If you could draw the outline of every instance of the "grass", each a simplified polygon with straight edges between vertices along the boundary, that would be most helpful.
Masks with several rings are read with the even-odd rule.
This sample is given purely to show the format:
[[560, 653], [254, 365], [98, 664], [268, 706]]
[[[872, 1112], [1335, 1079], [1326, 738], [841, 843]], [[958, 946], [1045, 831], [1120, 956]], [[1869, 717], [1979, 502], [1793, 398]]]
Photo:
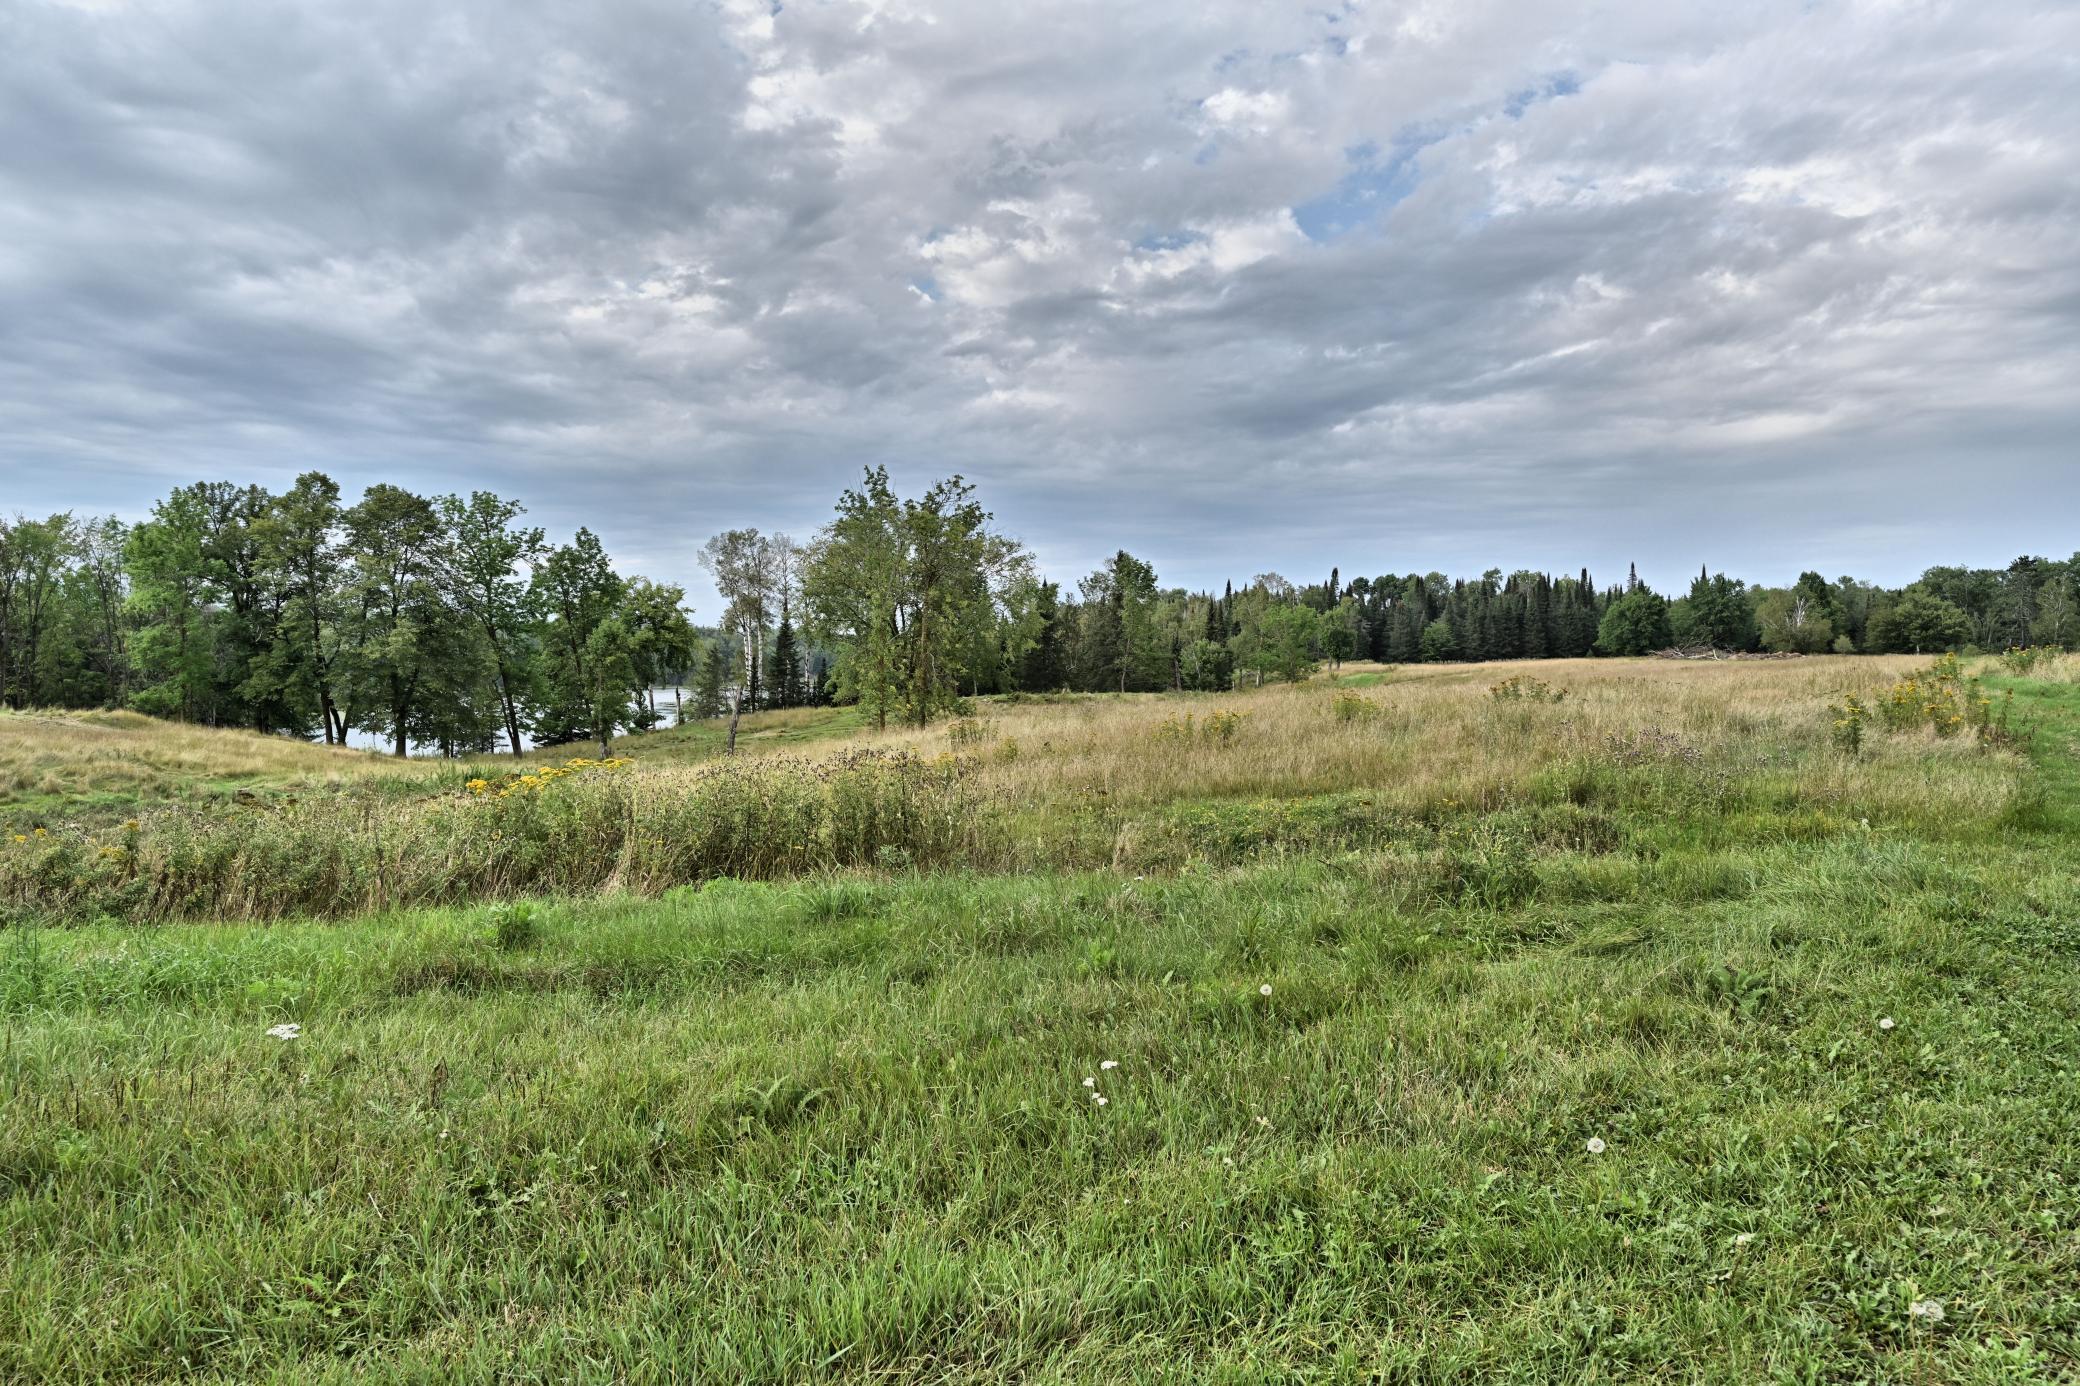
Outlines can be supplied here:
[[[1067, 818], [1021, 865], [848, 871], [267, 925], [19, 927], [0, 937], [0, 1376], [25, 1380], [2048, 1381], [2080, 1371], [2080, 1152], [2069, 1115], [2080, 1092], [2080, 892], [2068, 842], [2080, 823], [2080, 684], [2014, 682], [2034, 762], [1920, 735], [1879, 736], [1855, 762], [1825, 750], [1827, 697], [1896, 670], [1819, 662], [1540, 671], [1568, 700], [1527, 710], [1486, 699], [1492, 671], [1367, 691], [1391, 710], [1339, 722], [1320, 688], [1225, 702], [1164, 698], [984, 708], [975, 727], [916, 743], [957, 752], [1012, 831]], [[1137, 823], [1146, 870], [1043, 859]], [[1207, 712], [1252, 713], [1231, 742], [1203, 740]], [[1198, 767], [1177, 777], [1141, 741]], [[1191, 741], [1159, 730], [1189, 712]]]
[[164, 722], [129, 711], [0, 711], [0, 827], [31, 826], [61, 820], [118, 818], [143, 806], [288, 787], [334, 787], [378, 777], [413, 777], [435, 768], [424, 762], [398, 762], [372, 752], [324, 747], [284, 738]]
[[[479, 772], [496, 775], [516, 762], [505, 756], [478, 757], [459, 775], [454, 764], [421, 757], [401, 761], [377, 751], [325, 747], [285, 737], [165, 722], [129, 711], [0, 711], [0, 830], [14, 831], [63, 822], [109, 823], [154, 806], [310, 794], [380, 780], [398, 783], [452, 784]], [[851, 733], [861, 725], [855, 709], [818, 708], [749, 713], [740, 724], [739, 749], [749, 753], [794, 749]], [[683, 725], [613, 739], [614, 754], [638, 754], [657, 764], [694, 763], [723, 754], [727, 725], [719, 720], [695, 720]], [[519, 759], [524, 764], [554, 763], [594, 747], [543, 747]]]

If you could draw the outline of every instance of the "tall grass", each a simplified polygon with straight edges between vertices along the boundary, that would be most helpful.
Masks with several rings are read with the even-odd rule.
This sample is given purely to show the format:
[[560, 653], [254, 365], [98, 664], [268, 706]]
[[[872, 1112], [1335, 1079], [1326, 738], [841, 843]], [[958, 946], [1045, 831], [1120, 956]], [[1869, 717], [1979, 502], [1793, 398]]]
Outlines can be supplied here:
[[399, 761], [373, 752], [318, 746], [289, 738], [161, 721], [131, 711], [58, 711], [0, 712], [0, 807], [30, 803], [48, 814], [63, 813], [98, 800], [143, 801], [170, 799], [205, 789], [230, 789], [253, 783], [295, 783], [314, 786], [336, 785], [372, 777], [416, 778], [439, 771], [438, 765], [422, 761]]
[[988, 703], [951, 725], [803, 745], [798, 753], [679, 763], [638, 758], [631, 769], [553, 781], [539, 792], [500, 799], [467, 791], [468, 769], [435, 766], [248, 802], [222, 799], [0, 841], [0, 903], [61, 918], [266, 918], [545, 894], [650, 893], [719, 876], [769, 878], [836, 868], [1105, 866], [1146, 871], [1351, 851], [1398, 851], [1417, 874], [1456, 869], [1470, 822], [1525, 849], [1659, 850], [1673, 832], [1717, 842], [1825, 838], [1872, 825], [1967, 833], [2018, 808], [2024, 763], [2012, 750], [1929, 734], [1881, 737], [1854, 758], [1834, 749], [1831, 698], [1883, 688], [1901, 672], [1897, 660], [1816, 660], [1703, 666], [1579, 661], [1542, 664], [1540, 697], [1494, 695], [1509, 667], [1425, 670], [1361, 689], [1315, 683], [1229, 696], [1096, 698]]
[[65, 919], [104, 915], [138, 922], [185, 918], [270, 919], [294, 914], [341, 915], [390, 907], [618, 890], [645, 893], [717, 877], [763, 878], [848, 867], [932, 867], [975, 855], [986, 823], [975, 814], [963, 766], [950, 757], [930, 761], [900, 752], [860, 751], [813, 761], [775, 756], [657, 772], [614, 770], [561, 779], [538, 790], [503, 796], [460, 789], [436, 796], [400, 799], [371, 786], [277, 801], [153, 815], [114, 829], [19, 833], [0, 845], [0, 903]]

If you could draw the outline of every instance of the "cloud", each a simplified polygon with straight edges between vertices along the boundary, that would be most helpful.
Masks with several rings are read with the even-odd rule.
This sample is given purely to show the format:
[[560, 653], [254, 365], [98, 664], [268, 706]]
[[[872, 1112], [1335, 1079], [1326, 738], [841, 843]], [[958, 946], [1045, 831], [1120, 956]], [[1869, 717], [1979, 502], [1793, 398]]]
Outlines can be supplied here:
[[1338, 562], [1348, 571], [1640, 563], [1671, 582], [1704, 560], [1761, 578], [1806, 565], [1903, 579], [1924, 563], [2071, 548], [2056, 522], [2080, 496], [2080, 268], [2069, 248], [2080, 197], [2079, 102], [2062, 57], [2080, 45], [2080, 11], [2019, 3], [1553, 7], [1469, 0], [1283, 9], [1252, 3], [990, 7], [916, 3], [317, 4], [265, 11], [224, 3], [62, 5], [22, 0], [0, 22], [0, 509], [141, 512], [148, 497], [199, 476], [284, 483], [299, 470], [516, 494], [552, 528], [592, 525], [631, 567], [700, 585], [691, 555], [708, 532], [748, 523], [811, 531], [862, 463], [887, 462], [911, 485], [957, 469], [1066, 577], [1123, 544], [1179, 582]]

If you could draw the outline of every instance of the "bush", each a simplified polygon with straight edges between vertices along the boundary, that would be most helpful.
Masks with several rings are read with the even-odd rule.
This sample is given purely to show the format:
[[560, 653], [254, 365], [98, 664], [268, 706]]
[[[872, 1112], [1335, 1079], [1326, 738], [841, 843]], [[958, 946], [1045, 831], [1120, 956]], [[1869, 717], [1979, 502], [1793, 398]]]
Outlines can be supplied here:
[[1868, 713], [1859, 698], [1846, 696], [1842, 704], [1829, 707], [1833, 717], [1832, 738], [1835, 746], [1845, 754], [1853, 756], [1861, 752]]
[[1489, 696], [1497, 702], [1527, 702], [1557, 705], [1566, 699], [1566, 690], [1557, 688], [1529, 675], [1515, 675], [1489, 688]]
[[1350, 689], [1338, 689], [1332, 699], [1332, 712], [1337, 721], [1346, 723], [1372, 720], [1382, 715], [1384, 709], [1377, 703]]

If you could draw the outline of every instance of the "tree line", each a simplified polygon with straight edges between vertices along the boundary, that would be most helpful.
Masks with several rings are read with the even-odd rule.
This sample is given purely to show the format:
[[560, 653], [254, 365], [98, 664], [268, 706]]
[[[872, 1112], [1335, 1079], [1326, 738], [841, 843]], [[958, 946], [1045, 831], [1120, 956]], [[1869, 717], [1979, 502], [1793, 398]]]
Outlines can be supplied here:
[[[1323, 662], [1363, 659], [1402, 663], [1643, 654], [1674, 645], [1808, 653], [1920, 652], [2069, 642], [2080, 630], [2074, 590], [2080, 559], [2019, 558], [2001, 570], [1938, 566], [1901, 589], [1807, 571], [1786, 587], [1755, 586], [1706, 570], [1673, 598], [1637, 579], [1599, 586], [1588, 573], [1389, 574], [1297, 584], [1270, 572], [1213, 592], [1162, 586], [1151, 564], [1122, 550], [1071, 588], [1045, 578], [957, 475], [905, 499], [877, 467], [840, 497], [833, 520], [807, 543], [746, 528], [715, 535], [700, 552], [725, 606], [712, 626], [696, 628], [682, 587], [618, 573], [590, 530], [553, 545], [517, 503], [488, 492], [430, 497], [378, 483], [350, 505], [329, 477], [307, 472], [283, 493], [217, 481], [178, 488], [132, 526], [110, 518], [0, 519], [0, 701], [11, 707], [129, 707], [159, 716], [345, 744], [350, 731], [452, 754], [608, 739], [673, 717], [731, 717], [748, 710], [834, 701], [857, 704], [878, 724], [924, 722], [972, 695], [1015, 692], [1205, 690], [1304, 677]], [[691, 687], [691, 703], [658, 707], [660, 684]]]

